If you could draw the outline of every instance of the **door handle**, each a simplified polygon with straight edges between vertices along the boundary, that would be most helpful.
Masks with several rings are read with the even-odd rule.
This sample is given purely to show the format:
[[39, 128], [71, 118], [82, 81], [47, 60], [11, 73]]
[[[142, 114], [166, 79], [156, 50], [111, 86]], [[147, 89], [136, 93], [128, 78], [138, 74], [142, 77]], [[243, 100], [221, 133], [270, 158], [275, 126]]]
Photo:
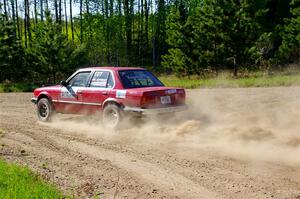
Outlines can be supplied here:
[[82, 91], [80, 90], [76, 92], [78, 93], [76, 94], [82, 94]]
[[108, 95], [108, 92], [104, 91], [103, 90], [102, 95]]

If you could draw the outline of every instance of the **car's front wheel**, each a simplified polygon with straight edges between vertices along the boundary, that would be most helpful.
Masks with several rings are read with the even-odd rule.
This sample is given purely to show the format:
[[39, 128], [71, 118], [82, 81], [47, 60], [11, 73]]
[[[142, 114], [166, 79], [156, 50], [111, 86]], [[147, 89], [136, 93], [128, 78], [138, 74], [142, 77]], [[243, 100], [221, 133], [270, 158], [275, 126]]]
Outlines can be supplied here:
[[40, 121], [45, 122], [50, 121], [51, 117], [52, 117], [54, 112], [51, 102], [46, 98], [43, 98], [39, 100], [37, 104], [37, 115]]
[[123, 114], [124, 116], [123, 110], [118, 106], [114, 104], [110, 104], [106, 106], [105, 107], [103, 111], [103, 123], [104, 127], [112, 129], [116, 129], [120, 126], [123, 119]]

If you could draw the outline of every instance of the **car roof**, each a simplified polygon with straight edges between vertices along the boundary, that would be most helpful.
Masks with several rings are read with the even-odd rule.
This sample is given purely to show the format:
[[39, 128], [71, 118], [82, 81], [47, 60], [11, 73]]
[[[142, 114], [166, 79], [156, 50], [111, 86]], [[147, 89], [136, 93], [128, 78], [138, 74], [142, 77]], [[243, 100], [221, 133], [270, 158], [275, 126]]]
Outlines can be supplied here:
[[144, 68], [136, 67], [121, 67], [105, 66], [100, 66], [102, 67], [98, 66], [100, 67], [90, 67], [78, 69], [81, 71], [92, 70], [103, 69], [116, 71], [123, 70], [145, 70]]

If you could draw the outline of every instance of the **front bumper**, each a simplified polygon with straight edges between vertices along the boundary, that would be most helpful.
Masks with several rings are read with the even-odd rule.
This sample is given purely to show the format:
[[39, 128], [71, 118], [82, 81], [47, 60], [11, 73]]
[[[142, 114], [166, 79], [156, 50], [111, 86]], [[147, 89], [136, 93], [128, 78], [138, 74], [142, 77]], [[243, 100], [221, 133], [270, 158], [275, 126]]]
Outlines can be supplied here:
[[145, 109], [134, 107], [125, 107], [124, 110], [125, 112], [129, 112], [134, 113], [145, 115], [162, 114], [178, 112], [180, 112], [188, 109], [187, 105], [181, 105], [179, 106], [169, 107], [159, 108]]
[[31, 102], [35, 104], [37, 104], [37, 98], [31, 98]]

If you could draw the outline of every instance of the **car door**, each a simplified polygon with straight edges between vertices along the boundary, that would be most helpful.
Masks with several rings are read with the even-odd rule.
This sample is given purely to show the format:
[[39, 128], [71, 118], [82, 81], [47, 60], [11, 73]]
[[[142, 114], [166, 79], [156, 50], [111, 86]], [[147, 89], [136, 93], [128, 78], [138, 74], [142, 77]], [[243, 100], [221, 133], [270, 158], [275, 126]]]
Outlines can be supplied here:
[[68, 113], [77, 113], [81, 112], [84, 107], [82, 105], [82, 92], [87, 86], [90, 79], [91, 71], [81, 71], [72, 76], [68, 81], [68, 86], [64, 87], [63, 85], [61, 88], [60, 93], [58, 101], [58, 108], [57, 108], [59, 112]]
[[114, 86], [115, 85], [113, 75], [111, 71], [105, 70], [96, 70], [93, 74], [89, 83], [86, 89], [82, 90], [82, 100], [84, 108], [83, 109], [88, 111], [88, 113], [93, 113], [98, 112], [101, 110], [103, 102], [109, 97], [109, 94], [111, 90]]

